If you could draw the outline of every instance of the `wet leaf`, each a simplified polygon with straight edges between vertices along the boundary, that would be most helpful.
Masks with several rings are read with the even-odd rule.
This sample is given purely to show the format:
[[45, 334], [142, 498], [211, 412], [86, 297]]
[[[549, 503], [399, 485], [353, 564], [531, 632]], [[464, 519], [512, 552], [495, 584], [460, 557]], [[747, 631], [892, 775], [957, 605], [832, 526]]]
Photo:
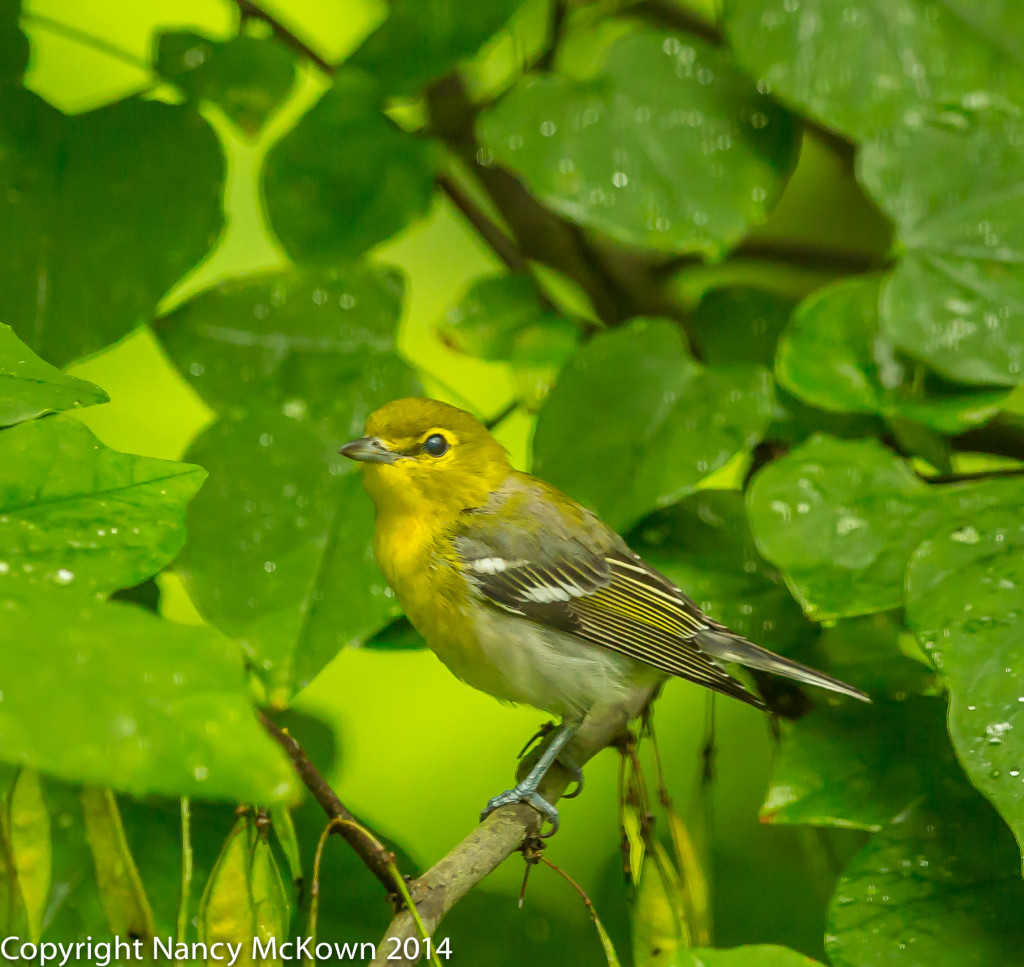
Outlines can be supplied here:
[[534, 442], [534, 471], [599, 513], [612, 526], [620, 529], [660, 506], [675, 502], [694, 490], [701, 480], [759, 440], [771, 415], [772, 393], [770, 374], [755, 366], [704, 368], [686, 355], [680, 335], [670, 323], [657, 320], [638, 320], [589, 341], [565, 368], [539, 416]]
[[0, 433], [0, 587], [7, 589], [45, 583], [84, 592], [107, 592], [137, 584], [166, 565], [184, 544], [184, 508], [205, 479], [205, 472], [198, 466], [121, 453], [105, 448], [80, 421], [60, 416], [19, 425]]
[[28, 90], [6, 92], [0, 127], [0, 270], [7, 282], [0, 293], [0, 316], [42, 357], [58, 366], [95, 351], [149, 320], [164, 294], [209, 251], [222, 225], [221, 196], [225, 168], [217, 138], [208, 124], [191, 108], [131, 98], [76, 116], [65, 116]]
[[786, 327], [795, 304], [793, 299], [753, 287], [736, 286], [711, 290], [704, 295], [694, 312], [688, 331], [694, 333], [701, 357], [709, 365], [733, 365], [739, 363], [755, 363], [771, 368], [775, 365], [777, 340]]
[[190, 31], [168, 31], [157, 34], [154, 70], [162, 77], [172, 82], [189, 97], [209, 100], [217, 104], [234, 123], [251, 137], [257, 134], [270, 114], [279, 107], [291, 91], [296, 75], [295, 57], [283, 44], [272, 38], [262, 38], [242, 33], [225, 42], [214, 41]]
[[789, 116], [756, 90], [720, 50], [695, 37], [644, 29], [629, 33], [610, 46], [602, 72], [595, 80], [575, 81], [553, 75], [530, 75], [479, 121], [479, 136], [493, 157], [516, 172], [543, 201], [572, 220], [627, 243], [676, 252], [697, 252], [716, 257], [741, 238], [750, 226], [765, 220], [796, 160], [795, 128]]
[[791, 595], [780, 572], [758, 553], [747, 521], [743, 495], [740, 491], [702, 490], [644, 519], [629, 536], [629, 545], [647, 561], [671, 579], [704, 610], [740, 634], [782, 653], [815, 630]]
[[927, 485], [901, 460], [876, 441], [843, 441], [819, 435], [759, 471], [748, 491], [748, 516], [760, 552], [783, 571], [790, 588], [808, 616], [823, 620], [889, 610], [902, 605], [904, 572], [912, 551], [942, 520], [965, 521], [988, 506], [1017, 503], [1024, 499], [1024, 483], [1012, 479], [948, 485]]
[[924, 365], [903, 355], [879, 330], [878, 308], [880, 289], [879, 279], [855, 279], [843, 281], [818, 291], [801, 304], [779, 344], [776, 372], [781, 384], [803, 400], [822, 409], [841, 412], [862, 412], [906, 418], [947, 433], [957, 433], [994, 415], [1007, 395], [1007, 390], [980, 390], [949, 382], [929, 371]]
[[329, 265], [364, 252], [426, 213], [432, 201], [437, 154], [432, 143], [401, 131], [383, 115], [383, 98], [374, 79], [355, 69], [340, 71], [331, 88], [268, 153], [266, 160], [263, 189], [267, 213], [274, 230], [289, 255], [298, 262]]
[[952, 760], [944, 726], [944, 704], [939, 698], [915, 698], [900, 702], [876, 698], [872, 706], [849, 702], [832, 706], [821, 704], [797, 720], [780, 722], [781, 741], [773, 766], [770, 785], [760, 811], [764, 822], [878, 830], [933, 787], [932, 776], [942, 758]]
[[1010, 967], [1018, 963], [1024, 932], [1019, 912], [1024, 904], [1024, 888], [1013, 838], [993, 810], [962, 783], [913, 806], [870, 839], [841, 876], [830, 909], [826, 947], [833, 967], [862, 967], [875, 964], [896, 967]]
[[907, 573], [907, 616], [921, 644], [936, 665], [950, 694], [949, 731], [966, 772], [974, 785], [989, 799], [1024, 845], [1024, 665], [1021, 661], [1020, 627], [1024, 603], [1024, 522], [1020, 502], [974, 515], [967, 525], [941, 521], [916, 551]]
[[51, 886], [52, 841], [50, 815], [43, 797], [39, 776], [34, 769], [26, 768], [20, 771], [8, 797], [4, 825], [18, 891], [25, 910], [28, 933], [31, 940], [37, 942], [42, 932]]
[[237, 646], [209, 628], [174, 624], [132, 606], [80, 599], [38, 590], [19, 598], [7, 597], [0, 606], [0, 682], [18, 682], [18, 688], [4, 689], [0, 727], [0, 753], [7, 762], [25, 765], [70, 781], [94, 783], [137, 794], [189, 795], [198, 797], [268, 803], [293, 798], [297, 782], [283, 753], [260, 728], [250, 703]]
[[388, 18], [346, 62], [350, 65], [365, 70], [379, 79], [389, 94], [413, 94], [432, 79], [448, 73], [461, 60], [476, 52], [484, 42], [502, 27], [524, 0], [482, 0], [469, 4], [456, 0], [393, 0], [388, 6]]
[[116, 800], [112, 791], [98, 786], [87, 785], [82, 788], [82, 806], [86, 832], [91, 849], [98, 887], [111, 931], [117, 936], [139, 938], [149, 947], [155, 934], [152, 911], [136, 865], [127, 842]]
[[881, 304], [881, 330], [894, 344], [950, 377], [964, 382], [1010, 386], [1024, 382], [1024, 198], [1020, 183], [1020, 146], [1024, 141], [1024, 120], [995, 111], [973, 114], [950, 112], [935, 116], [914, 115], [907, 125], [894, 127], [865, 148], [859, 160], [859, 175], [865, 186], [896, 223], [902, 258], [884, 286]]
[[[826, 0], [726, 0], [724, 23], [728, 41], [740, 62], [784, 101], [804, 110], [830, 127], [859, 141], [902, 121], [907, 112], [926, 105], [1005, 97], [1020, 99], [1024, 93], [1024, 75], [1001, 41], [969, 27], [947, 0], [925, 3], [920, 0], [854, 0], [841, 4]], [[982, 13], [978, 20], [995, 20]]]
[[10, 327], [0, 323], [0, 427], [12, 425], [51, 413], [106, 402], [110, 399], [103, 390], [88, 381], [66, 375], [40, 358], [16, 336]]

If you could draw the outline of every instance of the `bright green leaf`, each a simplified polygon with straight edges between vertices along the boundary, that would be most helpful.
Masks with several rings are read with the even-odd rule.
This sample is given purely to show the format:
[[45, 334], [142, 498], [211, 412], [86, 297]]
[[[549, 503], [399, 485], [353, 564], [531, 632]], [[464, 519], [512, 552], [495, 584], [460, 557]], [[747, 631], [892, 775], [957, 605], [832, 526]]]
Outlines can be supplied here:
[[870, 192], [897, 224], [898, 242], [904, 254], [884, 288], [881, 303], [881, 330], [894, 344], [952, 378], [963, 382], [1012, 386], [1024, 382], [1024, 196], [1020, 175], [1024, 122], [1015, 115], [992, 112], [975, 115], [949, 111], [936, 117], [914, 115], [905, 126], [896, 126], [864, 148], [859, 161], [859, 176]]
[[[253, 849], [251, 875], [251, 888], [255, 929], [254, 935], [266, 945], [271, 939], [280, 943], [288, 936], [291, 912], [289, 900], [275, 857], [263, 831], [257, 830], [255, 844]], [[262, 964], [282, 963], [280, 958], [276, 960], [258, 960]]]
[[730, 949], [717, 949], [697, 948], [678, 952], [672, 963], [672, 967], [820, 967], [820, 962], [785, 947], [764, 944], [743, 946]]
[[726, 0], [724, 24], [728, 40], [740, 63], [782, 99], [857, 141], [902, 122], [907, 112], [920, 106], [1004, 97], [1024, 98], [1024, 73], [1000, 42], [972, 29], [949, 7], [964, 0], [852, 0], [842, 3], [827, 0]]
[[1006, 390], [979, 390], [952, 384], [929, 372], [925, 366], [901, 355], [878, 330], [879, 283], [877, 279], [851, 279], [819, 290], [800, 305], [779, 344], [776, 372], [781, 384], [806, 402], [825, 410], [844, 412], [865, 412], [904, 417], [945, 432], [957, 433], [994, 415], [1007, 394]]
[[206, 122], [191, 108], [132, 98], [79, 115], [65, 116], [28, 90], [7, 91], [0, 119], [0, 268], [6, 283], [0, 293], [0, 316], [40, 355], [58, 366], [98, 350], [149, 320], [165, 293], [209, 251], [220, 229], [224, 163], [216, 136]]
[[264, 177], [265, 204], [273, 228], [289, 255], [299, 262], [331, 265], [342, 259], [360, 254], [426, 213], [432, 200], [437, 155], [431, 143], [399, 130], [382, 114], [383, 100], [374, 80], [358, 70], [343, 70], [317, 104], [268, 152]]
[[51, 838], [51, 818], [44, 799], [38, 774], [33, 768], [24, 768], [20, 772], [10, 793], [4, 818], [5, 833], [10, 850], [17, 887], [26, 915], [29, 938], [37, 942], [42, 932], [51, 888], [52, 843]]
[[534, 442], [535, 472], [600, 513], [613, 527], [622, 528], [658, 507], [673, 503], [694, 490], [705, 477], [759, 441], [772, 412], [771, 377], [759, 367], [703, 368], [685, 354], [681, 337], [672, 325], [664, 321], [638, 320], [592, 339], [567, 365], [539, 416]]
[[71, 418], [55, 417], [18, 425], [0, 434], [0, 589], [43, 582], [88, 591], [107, 592], [134, 585], [164, 567], [177, 554], [184, 542], [184, 508], [206, 477], [201, 467], [121, 453], [105, 448], [82, 423]]
[[788, 115], [758, 91], [721, 50], [695, 37], [648, 30], [629, 33], [612, 44], [601, 75], [582, 83], [553, 75], [530, 75], [479, 121], [479, 136], [496, 161], [514, 170], [542, 200], [572, 220], [627, 243], [676, 252], [696, 252], [716, 256], [738, 241], [751, 226], [766, 220], [796, 160], [795, 127]]
[[0, 323], [0, 428], [59, 411], [106, 402], [110, 399], [103, 390], [88, 381], [69, 376], [42, 360], [16, 336], [10, 327]]
[[92, 854], [98, 888], [111, 931], [117, 936], [139, 938], [149, 947], [155, 934], [152, 910], [128, 844], [115, 797], [110, 789], [87, 784], [82, 790], [82, 806], [85, 828]]
[[379, 79], [389, 94], [414, 94], [429, 81], [451, 71], [459, 61], [475, 53], [485, 41], [501, 29], [524, 0], [476, 0], [472, 4], [460, 0], [393, 0], [388, 4], [388, 18], [347, 61], [349, 65], [365, 70]]
[[631, 547], [674, 582], [706, 612], [739, 633], [776, 651], [785, 652], [815, 629], [791, 595], [779, 571], [758, 553], [746, 519], [743, 494], [739, 491], [702, 490], [643, 520], [628, 538]]
[[949, 732], [972, 783], [990, 799], [1024, 845], [1024, 665], [1021, 661], [1021, 622], [1024, 610], [1024, 501], [1013, 505], [990, 509], [971, 518], [969, 523], [940, 522], [915, 553], [907, 573], [907, 614], [920, 642], [935, 663], [950, 694]]
[[690, 945], [691, 927], [686, 918], [686, 908], [679, 876], [661, 842], [653, 838], [645, 855], [632, 911], [633, 959], [636, 967], [672, 967], [679, 952]]
[[841, 876], [830, 909], [826, 947], [833, 967], [1016, 967], [1024, 941], [1024, 889], [1012, 836], [989, 806], [963, 782], [915, 805], [870, 839]]
[[206, 99], [216, 103], [235, 124], [251, 137], [257, 134], [269, 115], [280, 106], [291, 90], [297, 74], [294, 55], [276, 39], [255, 37], [243, 33], [225, 42], [217, 42], [190, 31], [169, 31], [158, 34], [154, 70], [162, 77], [172, 82], [190, 97]]
[[0, 712], [0, 753], [7, 762], [22, 764], [70, 781], [96, 783], [137, 794], [189, 795], [204, 798], [265, 802], [292, 798], [297, 783], [286, 757], [260, 727], [250, 703], [237, 646], [208, 628], [173, 624], [131, 606], [38, 592], [0, 602], [0, 681], [18, 684], [5, 689]]
[[748, 490], [748, 515], [760, 552], [782, 570], [793, 593], [809, 616], [822, 620], [888, 610], [902, 606], [904, 569], [915, 547], [943, 520], [966, 520], [987, 506], [1024, 501], [1024, 482], [1008, 479], [949, 485], [928, 485], [914, 475], [908, 464], [873, 440], [849, 442], [817, 435], [786, 456], [769, 464], [756, 476]]
[[253, 831], [251, 815], [243, 815], [238, 818], [228, 837], [207, 882], [199, 908], [197, 924], [200, 941], [207, 944], [241, 944], [246, 954], [245, 964], [252, 964], [252, 939], [257, 936], [255, 907], [252, 889]]

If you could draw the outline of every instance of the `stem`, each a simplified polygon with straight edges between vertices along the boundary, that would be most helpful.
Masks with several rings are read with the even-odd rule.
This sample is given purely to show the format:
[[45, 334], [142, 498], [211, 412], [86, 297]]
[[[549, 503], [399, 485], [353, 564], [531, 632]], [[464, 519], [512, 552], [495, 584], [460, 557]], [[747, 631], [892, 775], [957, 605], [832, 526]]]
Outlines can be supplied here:
[[342, 802], [326, 780], [312, 764], [297, 741], [260, 711], [260, 721], [265, 729], [285, 751], [303, 782], [332, 822], [338, 821], [338, 831], [390, 895], [394, 892], [395, 882], [393, 874], [394, 864], [390, 853], [359, 822], [355, 816]]
[[191, 813], [189, 797], [183, 796], [180, 800], [182, 839], [181, 892], [177, 920], [177, 943], [186, 943], [189, 920], [190, 901], [193, 872], [193, 850], [191, 838]]
[[529, 265], [514, 242], [473, 200], [468, 193], [447, 174], [441, 174], [436, 178], [436, 183], [506, 266], [513, 272], [525, 271]]

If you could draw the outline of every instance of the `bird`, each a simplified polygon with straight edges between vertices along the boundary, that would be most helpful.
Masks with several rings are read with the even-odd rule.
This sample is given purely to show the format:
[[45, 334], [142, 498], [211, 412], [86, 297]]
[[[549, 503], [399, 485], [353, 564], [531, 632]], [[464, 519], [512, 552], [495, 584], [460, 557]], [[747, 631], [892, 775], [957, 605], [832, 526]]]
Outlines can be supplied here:
[[705, 614], [678, 586], [640, 558], [616, 532], [585, 507], [540, 478], [513, 468], [506, 450], [472, 413], [433, 399], [405, 398], [387, 403], [367, 417], [363, 436], [341, 446], [339, 454], [361, 463], [365, 487], [375, 506], [374, 557], [409, 621], [444, 664], [462, 681], [505, 702], [528, 705], [561, 718], [546, 748], [522, 782], [490, 799], [481, 816], [514, 801], [532, 804], [558, 830], [558, 810], [537, 792], [542, 778], [589, 715], [609, 709], [628, 709], [631, 718], [670, 677], [681, 677], [764, 710], [764, 700], [726, 669], [726, 662], [769, 672], [867, 702], [870, 697], [851, 685], [758, 646]]

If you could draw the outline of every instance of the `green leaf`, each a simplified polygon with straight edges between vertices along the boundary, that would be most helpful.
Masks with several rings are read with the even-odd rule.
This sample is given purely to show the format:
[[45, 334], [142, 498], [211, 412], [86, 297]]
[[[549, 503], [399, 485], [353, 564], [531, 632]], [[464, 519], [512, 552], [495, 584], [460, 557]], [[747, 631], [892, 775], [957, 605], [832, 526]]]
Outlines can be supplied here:
[[[255, 928], [254, 936], [266, 944], [272, 939], [280, 943], [288, 936], [291, 912], [288, 896], [273, 852], [264, 831], [257, 829], [252, 858], [251, 887]], [[258, 961], [265, 964], [276, 961]]]
[[629, 536], [630, 546], [646, 560], [665, 574], [705, 611], [739, 633], [776, 651], [787, 652], [795, 643], [815, 630], [789, 592], [781, 573], [758, 553], [746, 517], [743, 494], [739, 491], [702, 490], [643, 520]]
[[599, 335], [584, 346], [566, 367], [539, 416], [534, 441], [535, 471], [599, 513], [611, 526], [621, 529], [657, 507], [671, 504], [692, 492], [705, 477], [759, 441], [771, 415], [772, 391], [770, 375], [759, 367], [703, 368], [686, 355], [680, 335], [673, 325], [661, 320], [639, 320]]
[[833, 967], [861, 967], [884, 964], [888, 967], [1009, 967], [1019, 964], [1024, 932], [1020, 911], [1024, 906], [1024, 883], [1020, 879], [1017, 853], [1011, 836], [992, 809], [962, 782], [911, 807], [869, 840], [840, 878], [830, 910], [826, 947]]
[[1004, 48], [1020, 63], [1024, 64], [1024, 6], [1005, 0], [943, 0], [944, 4], [981, 35], [994, 45]]
[[695, 37], [644, 29], [622, 37], [610, 47], [602, 73], [595, 80], [575, 81], [553, 75], [530, 75], [479, 120], [479, 137], [495, 160], [515, 171], [542, 200], [572, 220], [624, 242], [672, 252], [695, 252], [717, 257], [769, 214], [796, 160], [796, 133], [790, 117], [756, 89], [722, 51]]
[[826, 0], [726, 0], [724, 26], [728, 41], [740, 63], [781, 99], [858, 141], [902, 122], [907, 113], [924, 105], [1024, 97], [1024, 73], [1002, 44], [969, 27], [950, 7], [955, 0], [853, 0], [841, 4]]
[[391, 622], [365, 640], [362, 646], [366, 648], [388, 650], [416, 650], [425, 648], [426, 644], [423, 639], [406, 618], [402, 617]]
[[1020, 182], [1020, 144], [1024, 136], [1024, 122], [1018, 116], [994, 112], [971, 114], [949, 111], [936, 117], [913, 115], [905, 126], [895, 126], [864, 149], [859, 160], [859, 176], [872, 195], [897, 224], [898, 244], [904, 254], [882, 290], [881, 331], [897, 346], [950, 377], [964, 382], [1010, 386], [1024, 383], [1024, 195]]
[[128, 845], [116, 800], [111, 790], [87, 784], [82, 790], [82, 805], [85, 828], [92, 854], [98, 888], [112, 934], [123, 937], [139, 937], [149, 947], [155, 934], [153, 914], [137, 868]]
[[878, 279], [850, 279], [819, 290], [800, 305], [779, 344], [776, 371], [780, 384], [805, 401], [824, 410], [843, 412], [863, 412], [908, 418], [944, 432], [957, 433], [994, 415], [1009, 391], [1001, 390], [978, 390], [947, 382], [898, 352], [891, 342], [879, 332], [878, 308], [880, 285]]
[[210, 250], [222, 225], [221, 198], [225, 167], [218, 140], [209, 125], [191, 108], [132, 98], [75, 116], [64, 115], [27, 90], [6, 91], [0, 121], [0, 272], [6, 280], [0, 296], [0, 315], [42, 357], [58, 365], [96, 351], [149, 320], [163, 295]]
[[201, 467], [121, 453], [105, 448], [80, 421], [60, 416], [18, 425], [0, 434], [0, 589], [43, 583], [102, 593], [134, 585], [164, 567], [177, 554], [184, 542], [184, 508], [206, 477]]
[[915, 553], [907, 573], [907, 619], [924, 648], [935, 663], [950, 694], [949, 731], [965, 770], [973, 783], [994, 805], [1024, 845], [1024, 666], [1021, 662], [1020, 630], [1024, 582], [1024, 518], [1020, 501], [973, 516], [967, 525], [942, 520]]
[[298, 262], [328, 265], [363, 252], [391, 236], [427, 211], [432, 201], [437, 154], [433, 144], [397, 129], [382, 113], [383, 100], [374, 79], [354, 69], [339, 72], [332, 87], [267, 154], [264, 178], [266, 210], [273, 228], [288, 254]]
[[228, 281], [191, 299], [160, 320], [155, 332], [181, 374], [214, 410], [223, 411], [253, 399], [263, 406], [274, 406], [297, 421], [309, 419], [346, 438], [334, 441], [334, 448], [361, 432], [363, 419], [376, 404], [390, 398], [373, 389], [375, 383], [392, 383], [387, 389], [398, 397], [415, 386], [394, 358], [395, 332], [401, 311], [403, 280], [396, 270], [354, 263], [324, 269], [298, 268]]
[[69, 376], [42, 360], [16, 336], [10, 327], [0, 323], [0, 427], [12, 425], [44, 415], [74, 408], [107, 402], [109, 398], [103, 390], [88, 381]]
[[689, 946], [691, 926], [686, 919], [686, 911], [681, 882], [666, 850], [657, 839], [652, 839], [644, 859], [632, 912], [633, 959], [637, 967], [672, 967], [678, 954]]
[[795, 304], [793, 299], [753, 287], [736, 286], [711, 290], [704, 295], [694, 312], [688, 331], [694, 335], [703, 360], [710, 365], [731, 365], [747, 362], [774, 367], [777, 342], [788, 322]]
[[200, 904], [197, 922], [199, 941], [206, 944], [240, 944], [250, 955], [252, 941], [257, 935], [256, 914], [252, 886], [253, 841], [252, 816], [244, 815], [238, 818], [228, 837], [207, 882]]
[[21, 6], [20, 0], [3, 0], [0, 10], [0, 88], [18, 83], [28, 66], [30, 53], [28, 40], [19, 25]]
[[772, 769], [771, 782], [759, 815], [764, 822], [878, 830], [931, 788], [930, 775], [937, 761], [951, 758], [944, 725], [944, 702], [934, 698], [915, 698], [902, 702], [884, 700], [869, 705], [853, 702], [819, 706], [795, 721], [780, 721], [781, 741]]
[[950, 485], [928, 485], [915, 476], [908, 465], [874, 440], [842, 441], [819, 435], [759, 471], [748, 491], [748, 516], [760, 552], [783, 571], [790, 588], [808, 616], [823, 620], [889, 610], [902, 606], [904, 570], [914, 548], [943, 520], [967, 520], [987, 506], [1024, 501], [1024, 483], [1009, 479]]
[[5, 807], [4, 826], [11, 856], [16, 886], [25, 910], [29, 937], [34, 942], [38, 941], [42, 931], [50, 894], [52, 853], [51, 820], [43, 795], [38, 774], [31, 767], [20, 770]]
[[189, 97], [209, 100], [217, 104], [231, 120], [249, 136], [255, 136], [273, 111], [281, 105], [291, 90], [296, 76], [295, 58], [283, 44], [274, 39], [256, 37], [242, 33], [225, 42], [217, 42], [190, 31], [168, 31], [157, 34], [154, 68], [157, 74], [175, 84]]
[[348, 65], [362, 69], [378, 78], [388, 94], [414, 94], [432, 79], [449, 73], [459, 61], [475, 53], [487, 39], [501, 29], [523, 0], [481, 0], [468, 4], [460, 0], [393, 0], [388, 6], [388, 18], [347, 61]]
[[0, 681], [19, 683], [17, 688], [5, 688], [0, 719], [0, 753], [5, 761], [22, 764], [70, 781], [96, 783], [138, 794], [181, 795], [268, 803], [294, 797], [297, 783], [286, 757], [259, 726], [249, 700], [237, 647], [209, 628], [177, 625], [130, 606], [38, 592], [18, 598], [4, 598], [0, 611]]
[[719, 949], [697, 948], [678, 952], [672, 963], [672, 967], [821, 967], [819, 962], [786, 947], [765, 944], [742, 946], [727, 950]]
[[[193, 442], [188, 455], [206, 463], [211, 479], [188, 513], [189, 542], [177, 563], [194, 603], [205, 617], [231, 636], [239, 639], [258, 672], [266, 678], [275, 701], [308, 682], [343, 646], [360, 641], [400, 613], [372, 557], [374, 514], [357, 470], [336, 452], [340, 443], [358, 434], [338, 435], [330, 444], [305, 425], [274, 411], [256, 410], [216, 422]], [[407, 394], [390, 392], [384, 386], [381, 400]]]

